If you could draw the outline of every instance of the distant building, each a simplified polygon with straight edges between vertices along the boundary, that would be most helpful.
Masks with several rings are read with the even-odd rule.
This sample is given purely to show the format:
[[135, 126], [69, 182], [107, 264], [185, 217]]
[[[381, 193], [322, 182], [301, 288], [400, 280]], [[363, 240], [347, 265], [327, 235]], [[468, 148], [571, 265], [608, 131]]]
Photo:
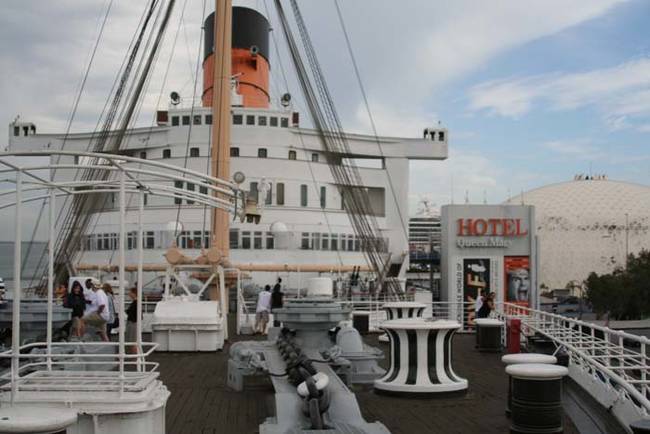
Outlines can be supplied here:
[[425, 216], [411, 217], [409, 220], [409, 248], [411, 252], [429, 252], [432, 242], [434, 250], [440, 251], [441, 237], [440, 215], [436, 215], [434, 216]]
[[576, 295], [581, 295], [572, 288], [578, 288], [591, 272], [602, 274], [612, 272], [615, 268], [624, 266], [626, 253], [635, 254], [642, 249], [650, 249], [650, 186], [608, 180], [607, 175], [578, 175], [571, 181], [544, 186], [524, 193], [509, 200], [506, 204], [518, 204], [534, 205], [536, 212], [536, 233], [538, 238], [539, 260], [538, 282], [541, 287], [548, 289], [569, 288]]

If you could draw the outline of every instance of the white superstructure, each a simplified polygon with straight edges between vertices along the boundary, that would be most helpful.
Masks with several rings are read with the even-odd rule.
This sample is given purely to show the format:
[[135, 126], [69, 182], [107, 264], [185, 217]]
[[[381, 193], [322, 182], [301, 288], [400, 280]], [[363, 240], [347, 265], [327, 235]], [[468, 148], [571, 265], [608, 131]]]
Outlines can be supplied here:
[[[271, 185], [265, 198], [258, 199], [265, 204], [260, 224], [232, 222], [230, 234], [231, 260], [236, 263], [279, 264], [365, 264], [360, 242], [355, 236], [327, 161], [320, 139], [316, 131], [299, 127], [298, 114], [287, 110], [232, 107], [231, 174], [240, 171], [247, 176], [241, 188], [254, 192], [265, 182]], [[448, 131], [443, 128], [428, 128], [424, 138], [396, 138], [349, 134], [350, 155], [338, 155], [336, 160], [345, 165], [353, 158], [364, 165], [359, 169], [383, 238], [387, 240], [392, 263], [407, 260], [407, 251], [409, 159], [440, 160], [447, 158]], [[122, 150], [126, 155], [155, 160], [206, 173], [209, 169], [209, 146], [212, 116], [208, 107], [178, 108], [171, 106], [168, 111], [158, 113], [156, 126], [128, 130]], [[147, 195], [145, 211], [145, 263], [162, 263], [164, 250], [173, 242], [173, 232], [169, 232], [170, 222], [180, 221], [183, 229], [177, 238], [178, 246], [194, 257], [198, 256], [200, 247], [209, 244], [210, 212], [200, 205]], [[103, 209], [97, 212], [83, 240], [77, 262], [93, 264], [115, 263], [117, 243], [117, 200], [108, 196]], [[9, 150], [62, 149], [63, 133], [42, 134], [32, 123], [12, 123], [9, 127]], [[69, 134], [65, 142], [65, 150], [86, 150], [91, 144], [92, 133]], [[135, 231], [137, 203], [128, 203], [127, 229]], [[269, 227], [276, 222], [282, 223], [287, 230], [281, 243]], [[136, 263], [135, 250], [128, 250], [126, 263]], [[257, 274], [261, 284], [272, 277]], [[68, 171], [59, 171], [56, 176], [72, 176]], [[197, 188], [193, 184], [185, 183], [184, 189]]]

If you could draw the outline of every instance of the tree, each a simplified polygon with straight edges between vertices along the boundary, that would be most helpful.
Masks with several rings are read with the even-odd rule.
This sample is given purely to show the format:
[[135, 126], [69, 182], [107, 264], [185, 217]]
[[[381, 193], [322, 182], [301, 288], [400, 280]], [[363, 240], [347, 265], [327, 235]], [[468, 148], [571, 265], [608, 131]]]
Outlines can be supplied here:
[[600, 315], [608, 312], [612, 318], [622, 320], [642, 319], [650, 316], [650, 250], [642, 250], [637, 256], [629, 255], [626, 268], [619, 267], [609, 274], [598, 275], [592, 272], [585, 281], [587, 289], [586, 294], [596, 313]]

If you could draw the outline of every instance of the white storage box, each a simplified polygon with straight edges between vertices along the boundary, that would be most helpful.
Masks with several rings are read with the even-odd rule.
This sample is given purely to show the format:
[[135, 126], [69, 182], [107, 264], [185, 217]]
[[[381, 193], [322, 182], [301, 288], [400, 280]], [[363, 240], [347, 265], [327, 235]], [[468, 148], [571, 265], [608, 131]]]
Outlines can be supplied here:
[[186, 351], [190, 352], [203, 351], [215, 351], [223, 348], [224, 340], [223, 320], [219, 308], [219, 303], [215, 301], [190, 301], [179, 297], [164, 301], [160, 301], [157, 305], [151, 322], [152, 336], [153, 342], [158, 344], [157, 351]]

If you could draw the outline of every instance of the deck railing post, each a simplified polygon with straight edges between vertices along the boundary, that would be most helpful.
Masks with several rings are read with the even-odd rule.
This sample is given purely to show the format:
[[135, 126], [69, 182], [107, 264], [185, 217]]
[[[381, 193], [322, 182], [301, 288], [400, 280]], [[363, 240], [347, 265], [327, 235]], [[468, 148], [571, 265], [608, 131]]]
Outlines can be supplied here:
[[[120, 171], [119, 186], [119, 225], [120, 229], [119, 238], [119, 287], [120, 311], [123, 315], [125, 311], [125, 293], [124, 289], [125, 269], [125, 217], [126, 211], [125, 174], [124, 170]], [[125, 376], [124, 372], [125, 350], [125, 331], [126, 321], [122, 320], [119, 326], [119, 360], [120, 382], [120, 394], [122, 395], [124, 391], [124, 382]]]
[[[143, 354], [142, 347], [142, 324], [141, 320], [142, 316], [142, 302], [143, 292], [142, 288], [143, 284], [143, 252], [144, 246], [143, 220], [145, 192], [141, 189], [139, 197], [138, 228], [138, 248], [137, 283], [137, 313], [136, 326], [137, 350], [139, 354]], [[144, 367], [144, 358], [138, 358], [138, 370], [142, 371]]]
[[11, 381], [11, 404], [13, 407], [18, 391], [19, 372], [20, 340], [20, 309], [22, 285], [21, 278], [21, 263], [22, 257], [21, 253], [22, 233], [22, 202], [22, 173], [19, 169], [16, 173], [16, 200], [14, 230], [15, 235], [14, 248], [13, 298], [12, 339]]
[[56, 204], [55, 200], [56, 196], [54, 188], [50, 188], [49, 209], [49, 221], [48, 254], [48, 294], [47, 301], [48, 305], [47, 310], [47, 355], [47, 367], [48, 371], [52, 371], [52, 337], [53, 305], [54, 279], [54, 261], [55, 235], [55, 210]]

